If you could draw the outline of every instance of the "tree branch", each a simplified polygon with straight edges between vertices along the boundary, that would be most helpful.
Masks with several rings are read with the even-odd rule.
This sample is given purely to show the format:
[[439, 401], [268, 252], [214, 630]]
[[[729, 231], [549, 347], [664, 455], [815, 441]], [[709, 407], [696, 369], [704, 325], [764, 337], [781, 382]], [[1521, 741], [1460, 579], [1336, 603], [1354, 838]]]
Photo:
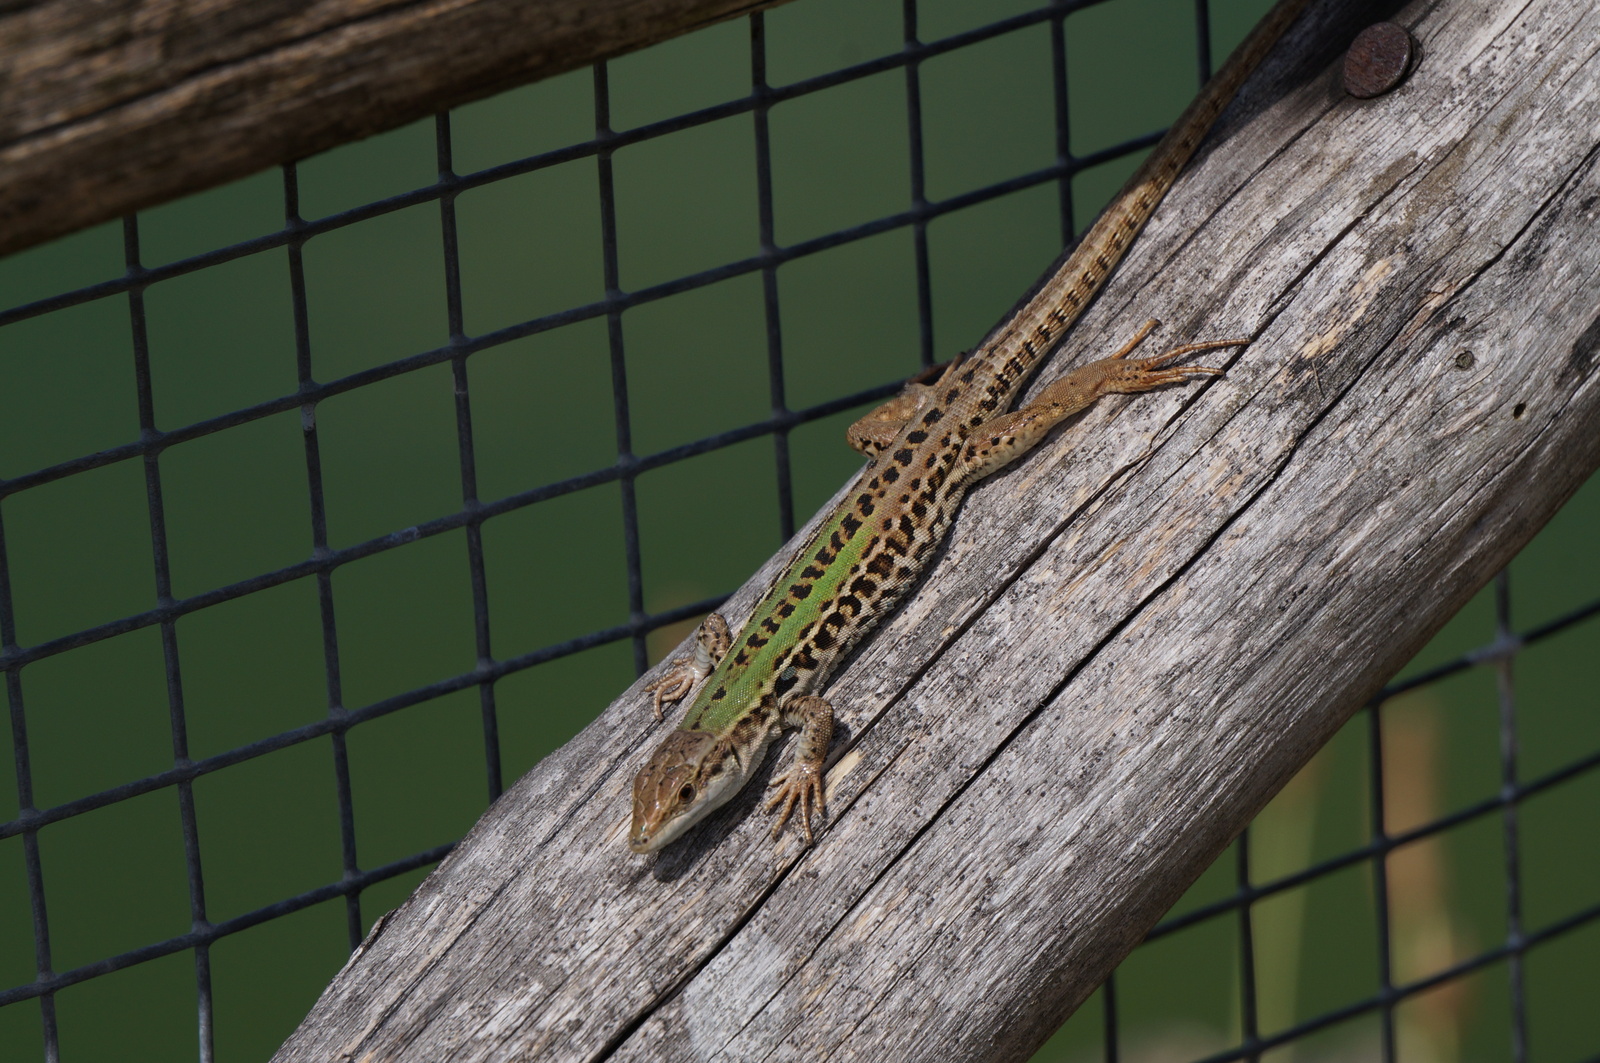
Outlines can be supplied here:
[[228, 0], [212, 4], [181, 0], [34, 0], [0, 10], [0, 254], [7, 254], [78, 229], [401, 125], [496, 92], [634, 50], [723, 19], [771, 6], [782, 0]]
[[[1422, 41], [1422, 66], [1391, 95], [1355, 102], [1338, 91], [1336, 53], [1371, 13], [1323, 0], [1257, 74], [1046, 375], [1117, 346], [1149, 314], [1169, 320], [1162, 338], [1256, 337], [1215, 382], [1105, 402], [969, 498], [936, 571], [829, 688], [846, 727], [829, 774], [831, 822], [813, 850], [769, 838], [758, 785], [655, 860], [631, 856], [624, 846], [630, 778], [661, 734], [637, 685], [580, 735], [525, 776], [337, 977], [276, 1060], [1023, 1060], [1089, 993], [1285, 781], [1542, 525], [1600, 461], [1600, 11], [1584, 0], [1415, 4], [1400, 15]], [[759, 576], [729, 606], [738, 621], [764, 583]]]

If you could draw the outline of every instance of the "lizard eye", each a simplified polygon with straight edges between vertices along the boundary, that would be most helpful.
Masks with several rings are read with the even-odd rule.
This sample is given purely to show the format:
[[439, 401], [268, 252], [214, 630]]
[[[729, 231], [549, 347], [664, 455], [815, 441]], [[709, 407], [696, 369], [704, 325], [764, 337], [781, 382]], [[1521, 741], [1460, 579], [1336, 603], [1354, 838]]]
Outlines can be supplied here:
[[680, 790], [678, 795], [681, 801], [686, 802], [691, 802], [695, 796], [695, 787], [691, 784], [686, 784]]

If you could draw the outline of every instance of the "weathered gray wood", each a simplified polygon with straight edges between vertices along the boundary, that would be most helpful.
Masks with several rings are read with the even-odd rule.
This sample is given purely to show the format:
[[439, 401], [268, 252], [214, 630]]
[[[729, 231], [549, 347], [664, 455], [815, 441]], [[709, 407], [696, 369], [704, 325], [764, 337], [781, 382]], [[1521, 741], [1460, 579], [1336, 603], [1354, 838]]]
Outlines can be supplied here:
[[231, 0], [27, 0], [0, 5], [0, 255], [121, 215], [398, 126], [492, 93], [634, 50], [724, 18], [775, 5], [777, 0]]
[[[1478, 0], [1415, 5], [1398, 16], [1422, 40], [1423, 64], [1397, 93], [1358, 103], [1336, 90], [1336, 49], [1369, 15], [1326, 0], [1252, 83], [1048, 373], [1119, 344], [1147, 314], [1167, 318], [1166, 338], [1257, 336], [1214, 383], [1104, 403], [969, 498], [947, 551], [924, 588], [830, 687], [848, 730], [829, 775], [832, 824], [809, 853], [788, 836], [774, 847], [753, 790], [654, 861], [624, 848], [629, 779], [660, 733], [637, 686], [518, 784], [337, 977], [277, 1060], [1021, 1060], [1072, 1010], [1307, 757], [1529, 538], [1600, 460], [1600, 12], [1587, 0]], [[732, 604], [735, 618], [751, 605], [758, 578]]]

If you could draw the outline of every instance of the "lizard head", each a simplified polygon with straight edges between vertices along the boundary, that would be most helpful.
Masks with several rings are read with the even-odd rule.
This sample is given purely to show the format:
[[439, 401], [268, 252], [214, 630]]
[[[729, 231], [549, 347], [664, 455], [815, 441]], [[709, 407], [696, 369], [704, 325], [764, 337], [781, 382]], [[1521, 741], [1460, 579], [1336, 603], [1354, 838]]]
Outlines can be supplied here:
[[635, 778], [632, 825], [628, 837], [629, 848], [638, 853], [647, 853], [663, 847], [733, 796], [740, 780], [736, 760], [729, 770], [730, 744], [707, 732], [678, 730], [671, 733]]

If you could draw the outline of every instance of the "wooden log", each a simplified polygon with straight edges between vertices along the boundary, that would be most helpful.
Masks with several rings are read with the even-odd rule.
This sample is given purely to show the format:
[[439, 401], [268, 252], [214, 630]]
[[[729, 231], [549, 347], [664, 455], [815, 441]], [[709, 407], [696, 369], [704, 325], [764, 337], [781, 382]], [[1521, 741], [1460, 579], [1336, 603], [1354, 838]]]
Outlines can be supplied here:
[[190, 0], [27, 0], [0, 6], [0, 254], [7, 254], [75, 230], [404, 124], [493, 93], [640, 48], [722, 19], [774, 5], [782, 0], [220, 0], [201, 4]]
[[[1022, 1060], [1065, 1019], [1286, 780], [1542, 525], [1600, 461], [1600, 9], [1585, 0], [1451, 0], [1415, 4], [1395, 16], [1421, 39], [1422, 64], [1398, 91], [1361, 102], [1338, 89], [1338, 51], [1372, 12], [1321, 0], [1253, 80], [1045, 376], [1116, 346], [1149, 314], [1168, 319], [1160, 340], [1255, 336], [1215, 382], [1104, 402], [970, 497], [932, 577], [829, 688], [845, 726], [829, 774], [830, 826], [808, 852], [790, 834], [774, 845], [755, 785], [681, 842], [648, 859], [625, 850], [630, 779], [662, 732], [637, 684], [585, 731], [523, 778], [342, 970], [276, 1060]], [[764, 583], [758, 576], [729, 605], [738, 621]]]

